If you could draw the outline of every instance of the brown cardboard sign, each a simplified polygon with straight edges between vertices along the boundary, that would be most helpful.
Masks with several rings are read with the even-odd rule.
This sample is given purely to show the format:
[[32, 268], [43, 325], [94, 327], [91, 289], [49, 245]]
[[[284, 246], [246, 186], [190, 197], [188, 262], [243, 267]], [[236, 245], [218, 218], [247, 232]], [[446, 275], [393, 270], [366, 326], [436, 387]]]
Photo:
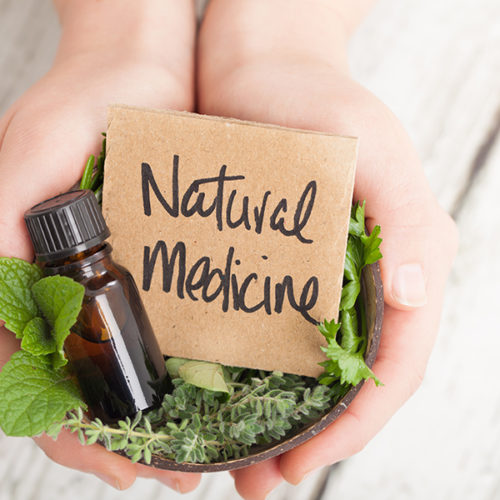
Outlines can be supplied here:
[[357, 149], [357, 139], [199, 115], [114, 106], [110, 110], [103, 201], [104, 215], [111, 230], [115, 259], [129, 269], [134, 277], [163, 352], [168, 355], [219, 362], [224, 364], [316, 376], [323, 370], [317, 364], [325, 358], [320, 346], [325, 344], [315, 324], [338, 315]]

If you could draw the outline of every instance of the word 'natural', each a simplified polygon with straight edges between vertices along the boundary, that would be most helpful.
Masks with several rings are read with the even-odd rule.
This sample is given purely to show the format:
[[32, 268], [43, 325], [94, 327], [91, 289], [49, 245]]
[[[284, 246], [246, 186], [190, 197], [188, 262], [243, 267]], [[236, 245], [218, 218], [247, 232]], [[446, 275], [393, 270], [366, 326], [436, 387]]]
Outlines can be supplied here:
[[[150, 187], [161, 205], [170, 216], [176, 218], [180, 215], [188, 218], [196, 214], [205, 219], [215, 213], [218, 231], [222, 231], [226, 225], [230, 230], [243, 225], [246, 230], [253, 230], [259, 235], [262, 231], [264, 222], [267, 214], [270, 230], [277, 231], [288, 237], [295, 237], [304, 244], [310, 244], [314, 241], [304, 236], [303, 231], [309, 220], [313, 208], [317, 190], [316, 181], [312, 180], [306, 186], [295, 207], [292, 224], [286, 224], [285, 215], [289, 208], [289, 201], [282, 197], [268, 215], [268, 202], [271, 191], [265, 191], [261, 203], [253, 208], [253, 218], [251, 214], [249, 196], [243, 196], [237, 219], [235, 215], [235, 199], [238, 193], [236, 188], [231, 189], [226, 204], [224, 198], [225, 188], [229, 185], [245, 179], [243, 175], [226, 175], [227, 165], [222, 165], [217, 176], [213, 177], [197, 179], [192, 182], [181, 197], [179, 191], [179, 156], [174, 154], [172, 170], [171, 204], [162, 195], [154, 176], [151, 167], [148, 163], [142, 163], [142, 188], [144, 215], [151, 216], [151, 208]], [[204, 190], [216, 186], [216, 194], [208, 199], [208, 193]]]

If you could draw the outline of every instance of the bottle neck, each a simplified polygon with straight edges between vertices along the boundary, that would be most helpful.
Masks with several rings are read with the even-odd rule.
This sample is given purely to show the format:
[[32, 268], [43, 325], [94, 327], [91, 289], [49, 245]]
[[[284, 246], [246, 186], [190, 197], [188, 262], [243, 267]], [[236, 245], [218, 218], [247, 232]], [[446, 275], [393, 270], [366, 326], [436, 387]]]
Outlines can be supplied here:
[[45, 275], [54, 275], [58, 274], [65, 275], [71, 274], [80, 270], [85, 267], [93, 265], [101, 261], [109, 260], [112, 249], [111, 245], [105, 242], [104, 242], [91, 248], [57, 260], [37, 261], [37, 263], [43, 270]]

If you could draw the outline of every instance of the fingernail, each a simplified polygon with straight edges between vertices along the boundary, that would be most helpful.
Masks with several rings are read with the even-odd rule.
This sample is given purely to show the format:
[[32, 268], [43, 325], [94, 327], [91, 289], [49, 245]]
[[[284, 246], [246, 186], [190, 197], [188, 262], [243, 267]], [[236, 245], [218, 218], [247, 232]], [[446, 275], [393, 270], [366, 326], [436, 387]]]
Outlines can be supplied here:
[[94, 475], [114, 488], [118, 490], [123, 490], [124, 488], [121, 484], [119, 479], [115, 477], [104, 475], [106, 474], [98, 473], [94, 473]]
[[183, 493], [181, 486], [180, 480], [176, 478], [166, 477], [160, 479], [160, 481], [168, 487], [178, 492], [179, 493]]
[[297, 479], [297, 478], [292, 479], [294, 480], [288, 480], [289, 483], [294, 485], [298, 485], [300, 483], [309, 476], [312, 472], [312, 470], [310, 470], [306, 472], [301, 476]]
[[417, 263], [401, 264], [397, 269], [393, 279], [392, 288], [392, 294], [395, 300], [402, 305], [410, 307], [421, 307], [427, 303], [427, 297], [425, 281], [421, 265]]

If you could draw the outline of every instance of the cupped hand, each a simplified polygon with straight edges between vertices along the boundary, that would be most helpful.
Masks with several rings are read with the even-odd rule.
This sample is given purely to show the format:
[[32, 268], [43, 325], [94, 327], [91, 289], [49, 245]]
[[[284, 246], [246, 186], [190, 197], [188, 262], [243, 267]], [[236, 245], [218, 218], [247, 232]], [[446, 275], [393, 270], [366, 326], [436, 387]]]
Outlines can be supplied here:
[[[23, 219], [24, 212], [35, 204], [69, 189], [80, 179], [86, 158], [101, 151], [101, 132], [106, 130], [106, 107], [112, 103], [190, 110], [193, 106], [193, 70], [194, 18], [180, 21], [173, 19], [171, 14], [171, 27], [167, 18], [164, 26], [175, 40], [171, 48], [180, 60], [165, 65], [165, 48], [161, 57], [132, 51], [128, 52], [131, 34], [122, 47], [114, 48], [109, 40], [97, 50], [90, 50], [87, 45], [82, 51], [66, 29], [63, 34], [63, 42], [52, 69], [10, 108], [0, 122], [0, 174], [2, 189], [0, 200], [0, 255], [31, 260], [33, 255]], [[195, 488], [200, 479], [199, 475], [164, 471], [132, 463], [127, 459], [106, 450], [100, 445], [81, 447], [76, 435], [63, 431], [56, 441], [44, 435], [34, 439], [50, 458], [62, 465], [94, 474], [120, 490], [129, 487], [137, 476], [152, 477], [177, 490], [184, 492]], [[1, 327], [0, 332], [0, 368], [20, 345], [13, 334]], [[97, 10], [102, 8], [93, 3], [94, 15], [105, 15]]]
[[[383, 238], [381, 267], [385, 300], [385, 313], [380, 348], [373, 370], [385, 386], [377, 388], [371, 381], [366, 383], [356, 398], [340, 418], [314, 438], [279, 457], [234, 473], [237, 490], [246, 500], [261, 499], [282, 480], [297, 484], [309, 472], [319, 467], [337, 462], [360, 451], [420, 385], [437, 334], [446, 280], [457, 248], [457, 235], [454, 223], [438, 204], [428, 185], [417, 155], [401, 124], [385, 105], [350, 77], [341, 56], [333, 55], [334, 40], [328, 30], [338, 33], [335, 14], [325, 7], [326, 2], [308, 2], [304, 11], [287, 14], [282, 11], [275, 15], [260, 2], [227, 2], [220, 0], [212, 3], [202, 29], [199, 49], [199, 110], [204, 113], [359, 137], [359, 154], [355, 184], [354, 200], [366, 200], [367, 226], [381, 225]], [[310, 44], [299, 36], [303, 27], [315, 35]], [[295, 40], [301, 40], [300, 46], [295, 46]], [[325, 22], [330, 14], [330, 23]]]

